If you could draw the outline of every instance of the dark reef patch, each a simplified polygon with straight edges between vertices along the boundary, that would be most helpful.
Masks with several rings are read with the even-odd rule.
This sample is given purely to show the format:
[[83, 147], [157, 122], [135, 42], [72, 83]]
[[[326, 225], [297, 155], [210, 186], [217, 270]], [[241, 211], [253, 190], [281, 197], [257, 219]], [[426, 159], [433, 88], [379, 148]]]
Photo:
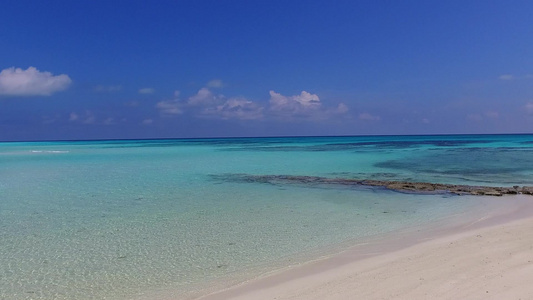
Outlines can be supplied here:
[[404, 181], [394, 181], [346, 178], [332, 178], [313, 176], [281, 175], [261, 175], [239, 174], [226, 174], [222, 175], [212, 175], [213, 179], [237, 182], [250, 183], [289, 184], [320, 185], [337, 185], [378, 187], [400, 192], [423, 193], [435, 194], [442, 193], [448, 193], [458, 195], [474, 195], [497, 196], [523, 194], [533, 196], [533, 186], [493, 187], [495, 186], [477, 186], [446, 184]]

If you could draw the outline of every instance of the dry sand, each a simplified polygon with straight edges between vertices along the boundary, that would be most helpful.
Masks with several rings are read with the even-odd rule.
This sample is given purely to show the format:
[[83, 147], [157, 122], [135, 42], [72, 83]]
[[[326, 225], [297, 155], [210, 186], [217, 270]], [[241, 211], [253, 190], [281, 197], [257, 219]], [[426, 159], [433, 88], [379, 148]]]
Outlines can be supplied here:
[[[396, 235], [396, 248], [388, 248], [384, 252], [379, 243], [357, 246], [342, 253], [256, 279], [221, 292], [202, 297], [201, 300], [228, 299], [258, 300], [263, 299], [319, 299], [323, 300], [344, 299], [533, 299], [533, 217], [530, 204], [528, 208], [508, 215], [492, 218], [442, 233], [434, 232], [432, 236], [415, 240]], [[529, 196], [526, 201], [533, 201]]]

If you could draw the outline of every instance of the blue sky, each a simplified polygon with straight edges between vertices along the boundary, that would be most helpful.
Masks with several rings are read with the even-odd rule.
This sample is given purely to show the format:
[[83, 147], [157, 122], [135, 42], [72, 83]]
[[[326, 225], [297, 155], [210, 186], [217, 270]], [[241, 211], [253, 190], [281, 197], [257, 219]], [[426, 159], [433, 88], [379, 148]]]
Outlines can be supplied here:
[[533, 1], [203, 1], [44, 1], [4, 0], [1, 5], [0, 50], [0, 140], [84, 139], [248, 136], [476, 133], [532, 133], [533, 127]]

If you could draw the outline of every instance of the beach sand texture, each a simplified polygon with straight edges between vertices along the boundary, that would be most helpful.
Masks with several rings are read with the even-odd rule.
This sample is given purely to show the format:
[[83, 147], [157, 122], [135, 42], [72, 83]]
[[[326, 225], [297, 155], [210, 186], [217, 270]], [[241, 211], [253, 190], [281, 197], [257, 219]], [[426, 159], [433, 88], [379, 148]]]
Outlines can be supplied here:
[[497, 225], [489, 223], [421, 242], [403, 249], [376, 255], [363, 259], [350, 260], [350, 254], [346, 253], [283, 271], [279, 273], [248, 282], [233, 288], [201, 298], [202, 300], [225, 299], [247, 300], [274, 299], [318, 299], [329, 300], [352, 299], [533, 299], [533, 220], [531, 216], [517, 220], [499, 220]]

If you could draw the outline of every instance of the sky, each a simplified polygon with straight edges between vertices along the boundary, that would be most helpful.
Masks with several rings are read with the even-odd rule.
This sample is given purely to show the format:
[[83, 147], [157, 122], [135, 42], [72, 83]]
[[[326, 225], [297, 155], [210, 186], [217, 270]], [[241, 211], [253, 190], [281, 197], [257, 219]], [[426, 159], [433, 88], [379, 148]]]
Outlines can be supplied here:
[[453, 1], [378, 1], [267, 0], [257, 1], [214, 0], [134, 1], [102, 0], [50, 1], [3, 0], [0, 9], [0, 135], [1, 141], [269, 136], [533, 133], [533, 1]]

